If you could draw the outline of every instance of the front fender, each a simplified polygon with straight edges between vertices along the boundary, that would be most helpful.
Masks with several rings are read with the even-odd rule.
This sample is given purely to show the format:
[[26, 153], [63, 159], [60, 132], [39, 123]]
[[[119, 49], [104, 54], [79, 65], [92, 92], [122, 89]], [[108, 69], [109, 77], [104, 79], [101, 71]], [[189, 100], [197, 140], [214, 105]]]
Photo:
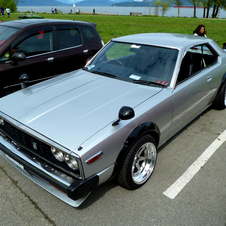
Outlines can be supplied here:
[[116, 161], [115, 168], [113, 173], [113, 177], [115, 177], [121, 168], [126, 157], [131, 148], [136, 141], [142, 136], [146, 134], [148, 134], [152, 136], [155, 140], [157, 145], [158, 146], [160, 135], [160, 131], [156, 124], [152, 122], [145, 122], [136, 127], [129, 135], [124, 143], [124, 144]]

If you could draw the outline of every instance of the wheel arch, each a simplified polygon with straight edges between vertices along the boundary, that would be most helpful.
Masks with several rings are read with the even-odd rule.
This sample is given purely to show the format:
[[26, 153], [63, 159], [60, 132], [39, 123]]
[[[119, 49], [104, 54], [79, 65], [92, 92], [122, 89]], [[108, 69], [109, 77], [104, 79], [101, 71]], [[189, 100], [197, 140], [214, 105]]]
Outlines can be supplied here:
[[156, 147], [158, 146], [160, 135], [160, 131], [158, 127], [155, 123], [151, 122], [146, 122], [137, 126], [129, 135], [125, 141], [121, 150], [117, 158], [114, 170], [112, 177], [115, 177], [118, 173], [129, 151], [133, 144], [142, 136], [146, 134], [148, 134], [152, 136], [156, 143]]
[[212, 103], [212, 106], [214, 109], [221, 110], [225, 109], [225, 104], [222, 103], [223, 100], [222, 100], [221, 96], [222, 90], [224, 86], [226, 83], [226, 72], [225, 72], [222, 78], [221, 83], [219, 87], [216, 95]]
[[218, 98], [217, 97], [219, 96], [220, 91], [222, 87], [226, 81], [226, 72], [225, 72], [222, 78], [221, 83], [217, 92], [217, 94], [214, 100]]

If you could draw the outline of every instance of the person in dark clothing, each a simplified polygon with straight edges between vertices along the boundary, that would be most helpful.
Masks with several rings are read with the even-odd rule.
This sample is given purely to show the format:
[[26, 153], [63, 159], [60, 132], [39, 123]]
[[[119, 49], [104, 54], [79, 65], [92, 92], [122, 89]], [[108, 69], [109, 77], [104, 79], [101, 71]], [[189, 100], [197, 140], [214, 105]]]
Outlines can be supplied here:
[[3, 8], [2, 4], [0, 8], [2, 16], [4, 17], [4, 6]]
[[193, 35], [207, 37], [206, 35], [205, 26], [201, 24], [199, 25], [198, 26], [193, 32]]

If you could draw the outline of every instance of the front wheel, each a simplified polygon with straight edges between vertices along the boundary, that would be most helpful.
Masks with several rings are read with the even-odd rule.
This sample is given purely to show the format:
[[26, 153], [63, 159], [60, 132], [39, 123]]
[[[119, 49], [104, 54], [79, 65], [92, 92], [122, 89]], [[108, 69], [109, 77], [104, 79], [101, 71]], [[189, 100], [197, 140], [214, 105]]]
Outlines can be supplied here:
[[218, 110], [222, 110], [226, 108], [226, 83], [225, 81], [221, 88], [216, 99], [215, 100], [213, 104], [213, 108]]
[[131, 148], [129, 152], [126, 157], [118, 177], [118, 180], [119, 184], [126, 188], [133, 190], [138, 188], [145, 184], [147, 181], [151, 176], [154, 170], [156, 164], [157, 156], [156, 143], [154, 139], [149, 135], [144, 135], [143, 137], [139, 138]]

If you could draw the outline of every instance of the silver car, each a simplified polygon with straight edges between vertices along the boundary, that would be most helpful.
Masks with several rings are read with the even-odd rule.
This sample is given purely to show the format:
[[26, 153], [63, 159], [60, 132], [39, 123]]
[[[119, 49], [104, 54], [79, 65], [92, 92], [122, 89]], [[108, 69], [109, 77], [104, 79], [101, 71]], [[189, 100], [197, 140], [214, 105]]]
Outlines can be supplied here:
[[[75, 207], [79, 206], [91, 192], [101, 184], [113, 178], [117, 178], [118, 183], [127, 189], [136, 189], [144, 185], [151, 176], [155, 168], [157, 156], [157, 149], [198, 115], [212, 105], [218, 109], [224, 109], [226, 104], [225, 99], [226, 81], [226, 53], [211, 39], [189, 35], [156, 33], [131, 35], [113, 39], [83, 68], [26, 88], [0, 99], [0, 154], [27, 177], [51, 193], [67, 203]], [[26, 87], [26, 76], [22, 76], [22, 87]]]

